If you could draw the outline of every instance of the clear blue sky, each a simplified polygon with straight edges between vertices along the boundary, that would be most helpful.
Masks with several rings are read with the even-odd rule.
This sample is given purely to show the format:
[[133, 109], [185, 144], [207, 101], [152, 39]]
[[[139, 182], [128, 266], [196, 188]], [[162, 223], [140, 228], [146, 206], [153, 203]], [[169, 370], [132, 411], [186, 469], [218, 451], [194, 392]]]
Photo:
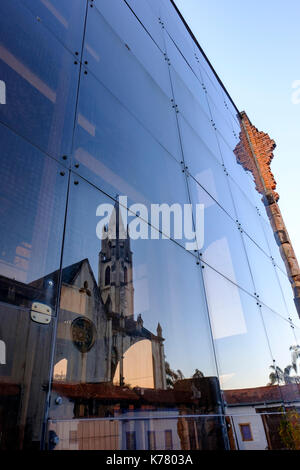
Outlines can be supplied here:
[[245, 110], [255, 126], [260, 130], [268, 133], [277, 144], [271, 168], [274, 173], [280, 198], [279, 204], [297, 255], [300, 262], [300, 219], [299, 214], [300, 170], [300, 104], [292, 104], [293, 82], [300, 79], [300, 0], [253, 0], [249, 3], [238, 0], [174, 0], [236, 104], [239, 110]]

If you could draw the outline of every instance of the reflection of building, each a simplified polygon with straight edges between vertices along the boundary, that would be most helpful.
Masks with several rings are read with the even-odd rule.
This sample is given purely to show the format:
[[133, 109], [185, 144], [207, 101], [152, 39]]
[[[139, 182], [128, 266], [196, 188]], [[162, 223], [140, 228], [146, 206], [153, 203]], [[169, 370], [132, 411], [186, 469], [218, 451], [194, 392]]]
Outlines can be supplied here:
[[[121, 385], [127, 382], [124, 370], [140, 384], [161, 389], [166, 388], [163, 340], [160, 324], [156, 335], [144, 328], [141, 316], [135, 319], [133, 309], [132, 256], [130, 249], [130, 241], [121, 241], [117, 235], [116, 240], [104, 241], [99, 257], [100, 290], [87, 258], [63, 269], [60, 308], [57, 331], [57, 340], [54, 373], [54, 379], [70, 384], [76, 388], [75, 384], [112, 382], [117, 366], [119, 374], [115, 381]], [[44, 407], [45, 393], [39, 384], [46, 384], [48, 379], [49, 353], [51, 342], [51, 333], [30, 318], [30, 310], [35, 301], [42, 305], [54, 306], [53, 293], [60, 277], [57, 271], [27, 285], [7, 278], [1, 277], [1, 295], [19, 304], [18, 314], [12, 313], [9, 325], [3, 321], [0, 332], [6, 341], [5, 345], [10, 354], [6, 365], [2, 367], [3, 382], [0, 386], [3, 404], [12, 399], [12, 405], [7, 418], [5, 407], [0, 407], [1, 426], [8, 427], [16, 427], [17, 411], [18, 407], [25, 405], [24, 414], [36, 413], [36, 406]], [[128, 352], [140, 342], [147, 342], [147, 347], [138, 348], [138, 358]], [[32, 380], [31, 375], [32, 368], [37, 362], [40, 373], [39, 379]], [[37, 436], [40, 431], [41, 421], [35, 421], [32, 433]], [[30, 339], [32, 346], [29, 350], [25, 350], [29, 328], [31, 328]], [[142, 362], [142, 375], [136, 366]], [[11, 352], [18, 350], [19, 354], [14, 353], [13, 358]], [[24, 368], [23, 361], [30, 366]], [[50, 327], [54, 320], [50, 319]], [[28, 405], [29, 396], [32, 397]], [[128, 354], [129, 361], [125, 360]]]
[[[119, 225], [119, 209], [117, 204], [105, 232], [116, 234], [115, 238], [104, 238], [99, 255], [99, 284], [97, 284], [87, 259], [63, 269], [62, 287], [54, 373], [53, 395], [62, 398], [62, 403], [58, 411], [58, 419], [63, 411], [64, 418], [90, 418], [89, 423], [61, 423], [59, 419], [50, 424], [50, 431], [61, 434], [60, 426], [64, 426], [64, 435], [73, 436], [72, 441], [76, 448], [86, 448], [86, 442], [74, 437], [81, 435], [84, 426], [87, 434], [89, 425], [94, 429], [95, 425], [99, 427], [99, 436], [93, 435], [89, 448], [139, 449], [172, 447], [178, 449], [204, 449], [223, 448], [225, 444], [221, 423], [222, 418], [183, 418], [186, 414], [221, 414], [222, 410], [218, 378], [204, 378], [179, 380], [174, 385], [174, 389], [167, 390], [162, 330], [158, 323], [156, 336], [145, 328], [141, 315], [134, 319], [133, 255], [130, 249], [130, 238], [123, 239], [119, 234], [124, 233], [124, 227]], [[69, 438], [57, 448], [72, 448]], [[92, 322], [85, 325], [75, 325], [84, 319]], [[116, 421], [106, 421], [107, 416], [114, 417]], [[55, 417], [56, 409], [51, 414]], [[108, 436], [114, 436], [109, 441]]]
[[226, 413], [231, 416], [227, 419], [231, 426], [232, 434], [231, 446], [233, 449], [248, 450], [276, 450], [283, 449], [284, 445], [280, 433], [280, 425], [283, 419], [282, 394], [290, 405], [285, 405], [285, 411], [291, 409], [300, 410], [299, 392], [300, 388], [299, 384], [291, 384], [278, 387], [270, 386], [236, 390], [227, 390], [223, 393], [226, 404]]
[[117, 203], [115, 209], [112, 213], [108, 226], [104, 227], [100, 253], [99, 254], [99, 285], [101, 296], [103, 301], [111, 311], [122, 313], [125, 317], [134, 317], [134, 298], [133, 275], [132, 253], [130, 247], [130, 239], [127, 231], [123, 226], [121, 213]]
[[[67, 368], [65, 378], [66, 382], [112, 382], [118, 367], [118, 376], [114, 380], [121, 385], [128, 382], [125, 372], [135, 379], [135, 384], [143, 385], [142, 377], [147, 385], [162, 389], [166, 387], [164, 360], [164, 353], [162, 333], [159, 324], [156, 336], [144, 327], [142, 317], [134, 318], [134, 308], [132, 272], [133, 268], [129, 239], [120, 239], [119, 218], [119, 212], [117, 204], [107, 230], [111, 233], [116, 233], [116, 237], [103, 239], [99, 256], [99, 286], [96, 281], [88, 260], [86, 259], [64, 269], [62, 276], [62, 286], [56, 357], [57, 364], [66, 359]], [[141, 341], [147, 341], [148, 347], [137, 348], [138, 355], [131, 355], [128, 350]], [[138, 371], [138, 362], [142, 362], [144, 366], [142, 371]], [[92, 323], [80, 324], [80, 318], [87, 320]], [[89, 355], [83, 355], [85, 349], [89, 350]], [[75, 335], [83, 337], [76, 340]], [[90, 334], [94, 338], [87, 338]]]
[[[109, 384], [83, 384], [77, 387], [72, 384], [62, 383], [53, 383], [53, 399], [63, 396], [64, 420], [56, 419], [54, 410], [53, 418], [49, 424], [49, 431], [63, 437], [56, 449], [115, 449], [132, 450], [136, 449], [189, 450], [194, 449], [203, 450], [222, 449], [226, 448], [226, 434], [223, 424], [221, 399], [218, 378], [183, 379], [176, 383], [174, 389], [164, 390], [158, 390], [139, 388], [129, 389]], [[89, 416], [89, 420], [83, 421], [79, 419]], [[61, 414], [61, 409], [56, 412]]]
[[[272, 359], [274, 367], [288, 363], [288, 348], [299, 342], [299, 320], [289, 288], [292, 281], [296, 306], [300, 305], [300, 270], [279, 210], [270, 164], [275, 142], [253, 127], [246, 115], [237, 109], [172, 0], [133, 0], [60, 2], [56, 0], [28, 2], [0, 2], [1, 52], [1, 77], [7, 84], [9, 106], [1, 106], [0, 205], [0, 448], [89, 448], [138, 448], [223, 449], [235, 444], [234, 427], [224, 427], [224, 410], [218, 380], [235, 391], [227, 401], [227, 412], [234, 414], [245, 410], [264, 427], [257, 409], [290, 404], [288, 392], [274, 399], [275, 387], [263, 388], [263, 399], [255, 397], [254, 388], [264, 384]], [[104, 238], [100, 247], [95, 231], [98, 203], [114, 201], [116, 193], [126, 195], [132, 203], [176, 205], [205, 203], [205, 244], [202, 251], [187, 253], [181, 240], [125, 240], [119, 235], [127, 229], [112, 217], [103, 234], [117, 231], [117, 237]], [[249, 421], [238, 422], [248, 447], [256, 433]], [[249, 388], [250, 405], [242, 398], [241, 388]], [[275, 415], [267, 419], [276, 437]], [[300, 394], [298, 390], [291, 402], [298, 406]], [[164, 347], [168, 356], [165, 370]]]
[[[158, 322], [156, 335], [145, 328], [141, 315], [134, 317], [133, 260], [129, 238], [124, 240], [119, 237], [119, 229], [117, 226], [116, 239], [103, 239], [99, 256], [99, 285], [87, 258], [62, 269], [61, 280], [60, 310], [58, 316], [52, 400], [53, 405], [61, 401], [60, 407], [51, 408], [51, 416], [59, 420], [50, 424], [49, 432], [60, 434], [63, 428], [69, 437], [65, 448], [86, 448], [86, 441], [78, 438], [89, 425], [80, 421], [76, 425], [72, 418], [91, 417], [90, 426], [94, 427], [96, 419], [100, 435], [92, 438], [95, 448], [150, 448], [203, 449], [224, 448], [226, 440], [221, 421], [222, 408], [218, 378], [199, 378], [178, 380], [171, 389], [167, 390], [162, 328]], [[3, 277], [3, 296], [9, 292], [15, 302], [20, 298], [20, 306], [29, 314], [15, 317], [18, 334], [12, 328], [11, 343], [6, 342], [10, 350], [23, 342], [23, 335], [33, 323], [37, 331], [31, 335], [34, 347], [25, 357], [25, 362], [38, 364], [41, 376], [33, 382], [28, 370], [28, 381], [22, 379], [22, 362], [18, 356], [14, 356], [14, 365], [8, 363], [7, 384], [1, 388], [2, 403], [12, 402], [8, 417], [3, 406], [1, 425], [7, 434], [8, 427], [18, 428], [19, 422], [17, 409], [26, 405], [29, 397], [34, 397], [24, 411], [29, 417], [35, 413], [37, 404], [42, 410], [45, 402], [45, 389], [41, 390], [40, 383], [46, 384], [48, 379], [49, 352], [51, 337], [46, 329], [40, 337], [40, 325], [29, 316], [34, 300], [38, 298], [38, 305], [54, 305], [53, 292], [59, 280], [59, 270], [27, 285]], [[32, 437], [40, 434], [42, 422], [30, 420], [32, 428], [25, 431]], [[185, 415], [210, 415], [214, 416], [206, 417], [184, 418]], [[112, 217], [107, 230], [111, 230], [116, 218]], [[59, 419], [63, 413], [64, 420], [72, 419], [71, 423], [63, 422]], [[106, 417], [115, 418], [115, 421], [107, 422]], [[23, 440], [13, 434], [13, 439]], [[144, 437], [140, 443], [140, 431]]]

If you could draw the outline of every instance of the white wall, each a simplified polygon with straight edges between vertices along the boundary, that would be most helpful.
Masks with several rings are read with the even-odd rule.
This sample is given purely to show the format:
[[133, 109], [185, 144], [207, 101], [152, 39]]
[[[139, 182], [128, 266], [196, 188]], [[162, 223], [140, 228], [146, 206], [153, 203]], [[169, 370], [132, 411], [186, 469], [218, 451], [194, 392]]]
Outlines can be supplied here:
[[[248, 406], [250, 407], [241, 407], [227, 408], [226, 413], [232, 416], [232, 420], [234, 427], [234, 435], [237, 441], [238, 446], [239, 450], [265, 450], [268, 445], [262, 420], [261, 416], [256, 412], [254, 407]], [[250, 423], [251, 430], [253, 439], [252, 441], [244, 441], [243, 442], [239, 424], [243, 424], [246, 423]]]

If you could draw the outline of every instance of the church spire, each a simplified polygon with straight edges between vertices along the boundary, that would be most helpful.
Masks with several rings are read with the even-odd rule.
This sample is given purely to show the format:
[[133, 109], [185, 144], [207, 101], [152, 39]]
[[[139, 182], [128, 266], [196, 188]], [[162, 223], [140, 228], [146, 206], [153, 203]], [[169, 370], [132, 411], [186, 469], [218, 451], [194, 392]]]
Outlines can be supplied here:
[[121, 207], [117, 200], [108, 224], [105, 229], [106, 235], [101, 242], [101, 249], [99, 255], [99, 277], [98, 282], [101, 295], [104, 303], [107, 301], [108, 296], [110, 297], [112, 310], [115, 314], [123, 312], [124, 316], [133, 316], [133, 298], [134, 292], [132, 280], [132, 253], [130, 249], [130, 240], [128, 234], [128, 225], [124, 223], [123, 216], [126, 218], [125, 208]]

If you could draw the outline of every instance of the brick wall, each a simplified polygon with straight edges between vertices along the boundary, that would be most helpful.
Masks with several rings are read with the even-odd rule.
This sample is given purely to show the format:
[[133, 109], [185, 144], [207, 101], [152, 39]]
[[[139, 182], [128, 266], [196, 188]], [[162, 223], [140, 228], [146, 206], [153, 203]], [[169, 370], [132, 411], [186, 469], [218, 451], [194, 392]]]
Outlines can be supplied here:
[[238, 161], [247, 171], [251, 171], [255, 182], [257, 191], [261, 194], [274, 234], [277, 243], [289, 277], [293, 291], [295, 304], [300, 317], [300, 271], [298, 262], [290, 239], [278, 204], [279, 195], [276, 191], [276, 182], [270, 167], [274, 155], [273, 153], [276, 146], [275, 142], [266, 133], [259, 131], [250, 121], [246, 113], [242, 112], [240, 115], [241, 124], [240, 141], [236, 147], [234, 152]]

